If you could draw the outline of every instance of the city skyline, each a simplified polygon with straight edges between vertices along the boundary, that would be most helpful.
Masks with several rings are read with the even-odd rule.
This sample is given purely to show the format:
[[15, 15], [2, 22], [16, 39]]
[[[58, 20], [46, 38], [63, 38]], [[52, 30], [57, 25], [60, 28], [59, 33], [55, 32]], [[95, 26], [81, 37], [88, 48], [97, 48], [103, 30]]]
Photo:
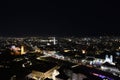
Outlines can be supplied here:
[[86, 1], [82, 0], [77, 1], [69, 0], [70, 1], [62, 0], [58, 1], [54, 0], [53, 1], [49, 0], [29, 1], [23, 0], [25, 1], [12, 1], [8, 0], [10, 1], [1, 2], [0, 13], [0, 75], [0, 79], [3, 80], [94, 80], [92, 79], [99, 80], [120, 80], [120, 27], [119, 29], [120, 23], [120, 13], [119, 11], [120, 7], [119, 2], [107, 0], [103, 1]]
[[0, 66], [1, 74], [0, 79], [5, 80], [13, 80], [11, 79], [20, 80], [32, 80], [30, 79], [36, 80], [41, 79], [45, 80], [48, 78], [54, 80], [87, 80], [85, 79], [91, 80], [93, 79], [98, 80], [102, 80], [106, 79], [111, 80], [119, 80], [120, 78], [120, 61], [119, 63], [120, 57], [120, 37], [112, 37], [104, 36], [102, 37], [82, 37], [80, 38], [68, 37], [23, 37], [19, 38], [15, 37], [0, 37]]

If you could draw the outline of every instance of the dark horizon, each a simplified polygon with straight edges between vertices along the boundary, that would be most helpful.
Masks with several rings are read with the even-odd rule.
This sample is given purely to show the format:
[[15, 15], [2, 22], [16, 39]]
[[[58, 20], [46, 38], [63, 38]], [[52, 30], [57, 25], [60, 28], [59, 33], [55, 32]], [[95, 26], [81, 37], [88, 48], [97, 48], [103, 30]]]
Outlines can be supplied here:
[[91, 33], [89, 32], [90, 33], [83, 32], [81, 33], [77, 34], [79, 33], [75, 34], [37, 34], [33, 33], [25, 34], [27, 33], [20, 34], [16, 33], [18, 34], [11, 34], [7, 35], [9, 34], [0, 35], [0, 37], [98, 37], [103, 36], [116, 37], [120, 37], [120, 33], [116, 32], [109, 32], [105, 33], [101, 32], [96, 32], [98, 33], [92, 32]]

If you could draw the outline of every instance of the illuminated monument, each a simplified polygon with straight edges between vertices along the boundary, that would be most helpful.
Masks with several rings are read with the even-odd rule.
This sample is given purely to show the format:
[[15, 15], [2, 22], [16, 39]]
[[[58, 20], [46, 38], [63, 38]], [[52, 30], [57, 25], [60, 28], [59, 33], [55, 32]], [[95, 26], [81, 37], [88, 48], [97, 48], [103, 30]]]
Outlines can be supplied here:
[[13, 55], [22, 55], [26, 53], [24, 49], [24, 46], [21, 46], [21, 48], [19, 47], [17, 47], [13, 45], [14, 46], [10, 46], [12, 47], [10, 48], [12, 52], [10, 53]]
[[25, 46], [21, 46], [21, 55], [24, 54], [25, 54], [24, 47]]
[[116, 64], [113, 62], [113, 56], [111, 54], [110, 57], [107, 55], [105, 57], [105, 61], [103, 62], [107, 62], [114, 65]]
[[113, 62], [113, 58], [112, 54], [109, 58], [108, 55], [106, 55], [105, 58], [105, 62], [113, 63], [111, 62]]
[[56, 39], [57, 38], [53, 37], [53, 44], [56, 45]]

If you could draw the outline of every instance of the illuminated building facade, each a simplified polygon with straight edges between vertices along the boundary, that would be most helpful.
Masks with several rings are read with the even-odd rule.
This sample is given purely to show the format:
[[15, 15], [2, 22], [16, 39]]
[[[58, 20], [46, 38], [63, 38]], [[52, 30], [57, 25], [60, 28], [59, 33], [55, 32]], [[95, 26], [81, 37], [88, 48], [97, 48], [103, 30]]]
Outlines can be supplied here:
[[110, 57], [107, 55], [106, 54], [104, 63], [107, 62], [111, 64], [115, 65], [115, 63], [113, 63], [113, 56], [111, 54]]
[[56, 38], [54, 36], [53, 40], [53, 44], [56, 45]]
[[21, 46], [21, 54], [24, 54], [24, 46]]
[[31, 72], [28, 76], [27, 74], [27, 79], [29, 80], [29, 79], [42, 80], [43, 78], [43, 80], [47, 78], [51, 79], [56, 80], [56, 76], [59, 75], [59, 72], [56, 70], [60, 67], [56, 66], [44, 72], [35, 70], [32, 71], [32, 74]]

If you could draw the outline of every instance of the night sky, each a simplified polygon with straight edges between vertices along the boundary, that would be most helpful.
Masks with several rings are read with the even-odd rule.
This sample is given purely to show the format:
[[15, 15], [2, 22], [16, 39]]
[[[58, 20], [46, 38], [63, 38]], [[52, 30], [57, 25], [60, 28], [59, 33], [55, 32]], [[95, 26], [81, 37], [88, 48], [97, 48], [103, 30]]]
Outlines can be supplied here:
[[96, 35], [100, 35], [105, 34], [112, 35], [110, 34], [118, 35], [120, 30], [119, 25], [120, 27], [120, 7], [119, 2], [111, 1], [110, 0], [98, 1], [95, 2], [90, 0], [87, 1], [83, 0], [74, 1], [67, 0], [69, 1], [62, 0], [64, 1], [58, 0], [53, 1], [49, 0], [39, 0], [39, 2], [37, 1], [31, 0], [33, 1], [13, 1], [9, 0], [8, 3], [6, 1], [0, 8], [0, 36], [39, 36], [45, 36], [49, 35], [56, 36], [71, 36]]

